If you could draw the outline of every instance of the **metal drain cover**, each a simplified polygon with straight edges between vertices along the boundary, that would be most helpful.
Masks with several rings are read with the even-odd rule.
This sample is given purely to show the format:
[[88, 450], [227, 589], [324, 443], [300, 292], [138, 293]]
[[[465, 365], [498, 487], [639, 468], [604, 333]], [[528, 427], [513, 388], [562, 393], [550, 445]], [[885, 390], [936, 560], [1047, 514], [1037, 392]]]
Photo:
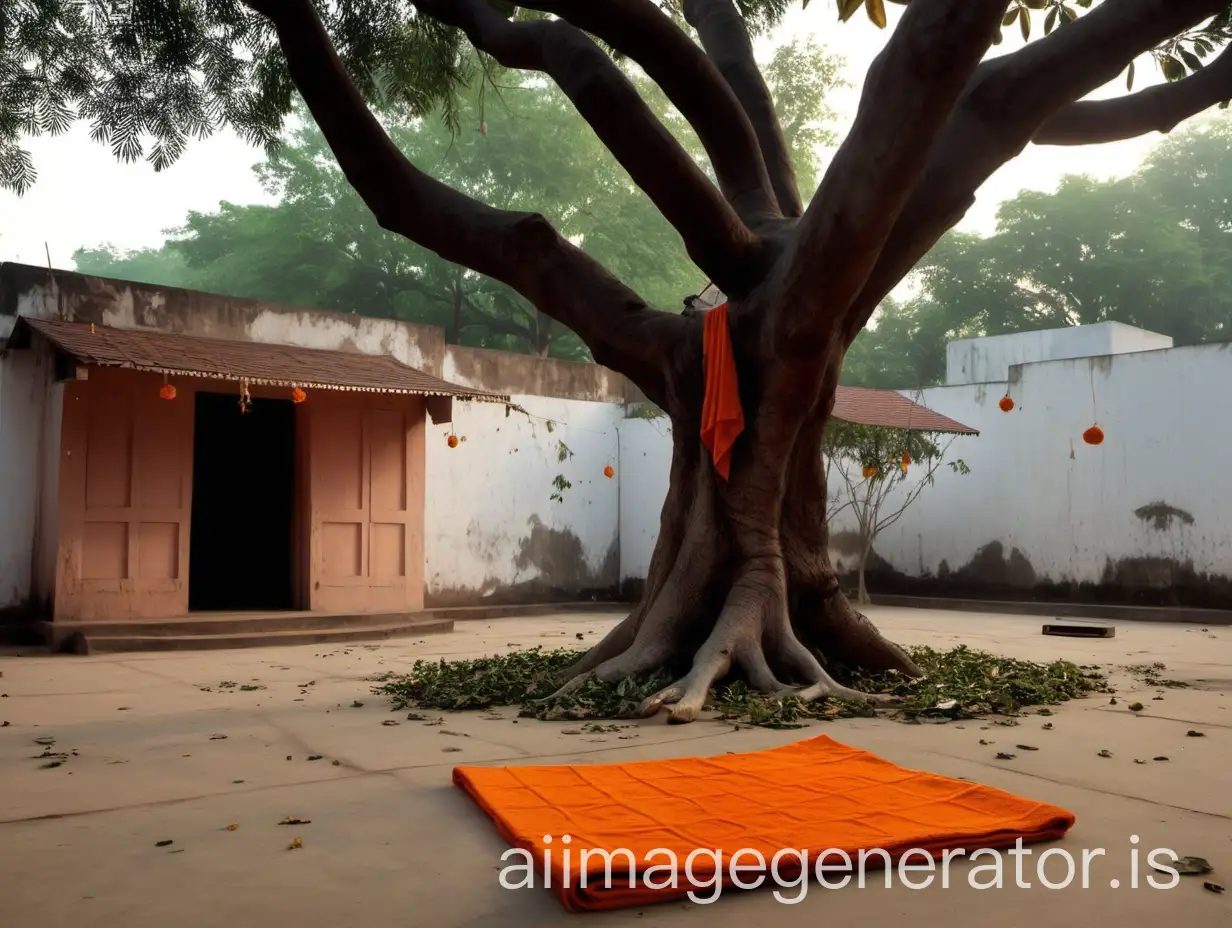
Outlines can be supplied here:
[[1107, 624], [1071, 621], [1059, 619], [1042, 625], [1042, 635], [1083, 638], [1115, 638], [1115, 626]]

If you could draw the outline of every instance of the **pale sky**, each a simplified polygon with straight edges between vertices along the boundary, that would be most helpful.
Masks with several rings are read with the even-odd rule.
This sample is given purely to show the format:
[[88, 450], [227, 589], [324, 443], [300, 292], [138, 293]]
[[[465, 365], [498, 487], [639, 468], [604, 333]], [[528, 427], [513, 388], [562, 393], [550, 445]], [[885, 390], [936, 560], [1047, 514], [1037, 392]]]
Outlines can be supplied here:
[[[182, 224], [189, 210], [214, 211], [222, 200], [238, 203], [269, 202], [251, 170], [262, 154], [229, 132], [192, 145], [176, 165], [158, 174], [145, 162], [121, 165], [106, 146], [91, 142], [87, 124], [79, 123], [70, 133], [56, 138], [44, 137], [28, 141], [39, 177], [34, 187], [22, 197], [0, 191], [0, 259], [46, 266], [49, 252], [53, 267], [72, 269], [72, 253], [80, 246], [92, 247], [108, 243], [125, 250], [160, 245], [166, 230]], [[1065, 173], [1088, 173], [1102, 178], [1128, 175], [1160, 137], [1154, 135], [1127, 142], [1079, 148], [1031, 147], [991, 178], [979, 192], [977, 202], [959, 228], [988, 233], [993, 228], [997, 204], [1025, 188], [1051, 190]], [[794, 10], [774, 36], [774, 42], [810, 34], [847, 60], [844, 76], [853, 87], [829, 101], [843, 121], [840, 130], [845, 131], [854, 113], [864, 73], [891, 31], [878, 30], [860, 14], [846, 25], [835, 22], [832, 3], [814, 3], [809, 10]], [[1136, 89], [1162, 79], [1151, 62], [1140, 63]], [[999, 50], [1010, 52], [1022, 44], [1015, 28]], [[1115, 95], [1125, 90], [1121, 79], [1095, 96]], [[891, 30], [900, 13], [900, 7], [890, 6]]]

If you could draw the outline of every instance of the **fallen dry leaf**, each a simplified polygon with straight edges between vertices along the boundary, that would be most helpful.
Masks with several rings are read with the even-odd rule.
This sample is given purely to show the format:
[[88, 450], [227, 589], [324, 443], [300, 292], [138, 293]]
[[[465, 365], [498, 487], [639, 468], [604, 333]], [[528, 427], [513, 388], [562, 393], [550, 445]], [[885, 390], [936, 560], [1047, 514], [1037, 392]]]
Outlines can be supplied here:
[[288, 816], [278, 823], [280, 825], [303, 825], [310, 824], [312, 820], [307, 820], [292, 816]]
[[1175, 860], [1171, 867], [1181, 874], [1192, 875], [1199, 875], [1210, 873], [1213, 869], [1210, 863], [1204, 858], [1193, 856], [1186, 856]]
[[239, 827], [239, 823], [232, 823], [227, 826], [225, 830], [232, 832], [236, 831]]
[[303, 847], [302, 841], [299, 837], [295, 837], [292, 841], [288, 846], [288, 850], [299, 849]]

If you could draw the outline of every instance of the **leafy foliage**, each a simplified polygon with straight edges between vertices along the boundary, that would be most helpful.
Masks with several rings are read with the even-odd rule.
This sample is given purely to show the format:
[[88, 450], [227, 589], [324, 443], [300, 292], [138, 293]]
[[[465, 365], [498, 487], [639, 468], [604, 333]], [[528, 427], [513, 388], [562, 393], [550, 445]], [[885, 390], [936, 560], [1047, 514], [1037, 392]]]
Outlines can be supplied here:
[[[274, 206], [222, 204], [216, 213], [193, 213], [162, 247], [121, 254], [108, 247], [81, 249], [73, 256], [81, 272], [263, 300], [396, 318], [443, 327], [450, 342], [578, 360], [589, 359], [580, 341], [508, 287], [452, 263], [380, 227], [342, 173], [310, 116], [299, 110], [297, 128], [255, 170], [265, 190], [278, 200]], [[439, 179], [495, 207], [538, 211], [653, 304], [674, 309], [697, 284], [697, 274], [678, 236], [554, 86], [516, 70], [502, 75], [497, 83], [463, 91], [457, 102], [458, 129], [452, 133], [436, 119], [408, 119], [391, 112], [385, 120], [393, 138], [413, 162], [429, 167]], [[816, 144], [832, 141], [823, 94], [838, 83], [839, 62], [814, 44], [799, 42], [778, 50], [768, 67], [769, 83], [789, 120], [784, 129], [804, 178], [815, 184], [819, 165]], [[655, 85], [634, 73], [644, 96], [701, 164], [705, 161], [701, 143]]]
[[[24, 192], [37, 177], [30, 155], [21, 145], [21, 134], [61, 134], [77, 119], [89, 120], [93, 136], [125, 161], [147, 160], [158, 171], [175, 162], [190, 142], [228, 126], [256, 145], [275, 146], [296, 97], [276, 36], [267, 21], [240, 0], [7, 0], [0, 4], [0, 187]], [[411, 0], [318, 0], [317, 7], [343, 61], [365, 98], [412, 118], [439, 113], [454, 130], [459, 126], [459, 93], [498, 71], [485, 59], [480, 69], [460, 32], [417, 14]], [[1179, 79], [1200, 68], [1205, 58], [1232, 38], [1232, 7], [1201, 28], [1163, 43], [1154, 53], [1168, 80]], [[1018, 24], [1026, 38], [1067, 24], [1099, 0], [1020, 0], [1004, 21], [1007, 27]], [[793, 0], [736, 0], [754, 35], [774, 27], [794, 4]], [[877, 26], [887, 26], [886, 0], [834, 0], [840, 19], [847, 20], [862, 8]], [[514, 17], [541, 17], [506, 0], [488, 0], [494, 7]], [[660, 5], [680, 23], [680, 0], [659, 0]], [[1030, 18], [1042, 18], [1042, 26], [1031, 33]]]
[[[523, 716], [546, 720], [605, 720], [629, 717], [639, 703], [673, 680], [667, 669], [605, 685], [592, 678], [566, 697], [548, 701], [565, 672], [585, 653], [577, 649], [533, 649], [477, 659], [452, 661], [417, 661], [406, 676], [387, 675], [372, 692], [389, 698], [393, 709], [424, 709], [448, 711], [470, 711], [518, 705]], [[1056, 705], [1108, 687], [1102, 674], [1063, 660], [1044, 664], [1001, 657], [962, 646], [944, 652], [925, 647], [909, 648], [912, 659], [926, 672], [923, 678], [913, 680], [896, 673], [850, 677], [843, 681], [869, 692], [889, 693], [903, 698], [900, 717], [909, 721], [925, 718], [969, 718], [990, 714], [1015, 715], [1027, 707]], [[712, 691], [709, 707], [722, 720], [768, 728], [797, 728], [810, 721], [871, 715], [868, 705], [832, 700], [806, 703], [793, 696], [775, 697], [751, 690], [741, 681], [723, 683]]]
[[1065, 178], [1054, 193], [1026, 191], [1000, 205], [996, 234], [987, 237], [957, 232], [945, 236], [917, 266], [913, 280], [920, 293], [907, 301], [883, 303], [873, 326], [857, 337], [845, 362], [844, 383], [887, 388], [924, 387], [944, 380], [946, 344], [949, 340], [1115, 320], [1172, 336], [1179, 345], [1232, 339], [1232, 115], [1217, 114], [1175, 133], [1156, 146], [1137, 171], [1121, 180], [1099, 181], [1078, 175]]
[[[284, 118], [291, 111], [294, 95], [284, 58], [267, 21], [238, 0], [8, 0], [0, 6], [0, 185], [23, 193], [36, 179], [29, 155], [19, 146], [20, 134], [61, 134], [79, 117], [90, 121], [94, 140], [108, 144], [118, 159], [129, 162], [145, 158], [158, 171], [175, 162], [192, 138], [203, 138], [227, 125], [254, 144], [269, 146], [277, 141]], [[444, 102], [448, 116], [458, 86], [469, 80], [461, 36], [435, 22], [413, 16], [407, 3], [396, 0], [360, 0], [348, 3], [322, 3], [318, 6], [344, 62], [367, 98], [380, 99], [411, 114], [425, 115]]]
[[[966, 475], [970, 470], [962, 459], [943, 461], [948, 445], [939, 446], [940, 434], [904, 429], [890, 429], [832, 420], [827, 427], [822, 449], [827, 465], [827, 486], [830, 493], [827, 509], [827, 521], [833, 524], [837, 517], [845, 514], [854, 520], [859, 543], [857, 570], [859, 603], [868, 602], [865, 580], [865, 564], [877, 536], [896, 522], [928, 486], [933, 484], [936, 471], [945, 463], [955, 474]], [[916, 467], [916, 474], [909, 480], [911, 466]]]

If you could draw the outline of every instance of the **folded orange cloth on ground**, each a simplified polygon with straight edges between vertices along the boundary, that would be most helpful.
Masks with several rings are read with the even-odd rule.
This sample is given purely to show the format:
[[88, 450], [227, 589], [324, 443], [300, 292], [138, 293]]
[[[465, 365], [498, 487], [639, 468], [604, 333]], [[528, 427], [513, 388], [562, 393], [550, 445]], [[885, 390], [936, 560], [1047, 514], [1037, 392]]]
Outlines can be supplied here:
[[702, 418], [702, 440], [711, 453], [717, 471], [724, 480], [729, 479], [731, 452], [737, 438], [744, 429], [744, 419], [739, 395], [737, 374], [727, 318], [727, 303], [707, 311], [704, 318], [703, 345], [705, 388]]
[[[1069, 811], [982, 785], [903, 768], [879, 757], [822, 736], [759, 752], [604, 765], [454, 768], [453, 780], [483, 808], [512, 847], [528, 852], [538, 874], [571, 911], [614, 909], [680, 898], [692, 890], [705, 899], [713, 890], [716, 869], [723, 886], [732, 886], [732, 856], [738, 854], [736, 878], [747, 887], [757, 874], [743, 869], [758, 863], [752, 852], [763, 854], [765, 885], [774, 886], [770, 863], [780, 851], [798, 852], [779, 860], [780, 879], [794, 880], [804, 868], [814, 873], [818, 857], [833, 849], [845, 851], [858, 869], [861, 849], [870, 852], [863, 865], [866, 871], [884, 867], [881, 850], [893, 861], [917, 848], [938, 859], [943, 851], [1000, 849], [1062, 837], [1076, 821]], [[831, 883], [842, 858], [828, 855], [823, 873]], [[684, 869], [687, 858], [696, 850], [721, 852], [693, 860], [692, 880]], [[904, 862], [917, 869], [925, 859], [915, 854]], [[666, 885], [671, 879], [672, 854], [677, 864], [675, 885]], [[605, 857], [587, 850], [615, 855], [610, 868]], [[913, 869], [908, 876], [918, 884], [922, 876]], [[629, 857], [636, 861], [631, 879]]]

